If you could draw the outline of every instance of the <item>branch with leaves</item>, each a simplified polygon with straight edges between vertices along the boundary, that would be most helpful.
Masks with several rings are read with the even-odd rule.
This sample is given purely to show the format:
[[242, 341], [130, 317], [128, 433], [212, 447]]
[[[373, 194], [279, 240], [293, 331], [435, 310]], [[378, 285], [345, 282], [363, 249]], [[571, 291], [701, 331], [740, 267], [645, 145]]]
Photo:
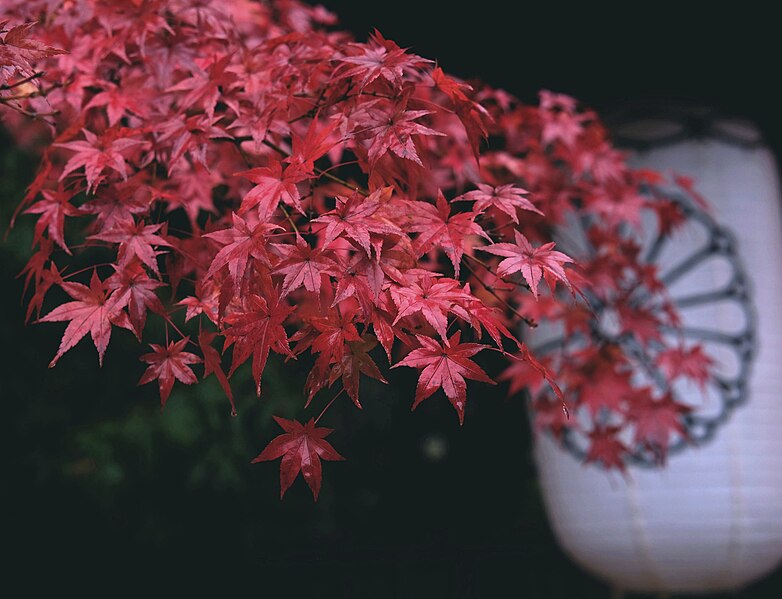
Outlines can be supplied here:
[[[597, 365], [587, 350], [604, 355], [598, 341], [588, 341], [584, 356], [549, 369], [517, 337], [524, 324], [554, 319], [575, 333], [589, 325], [585, 295], [619, 302], [624, 288], [641, 284], [660, 295], [661, 283], [638, 263], [630, 246], [642, 211], [654, 211], [667, 227], [676, 214], [641, 193], [652, 175], [631, 171], [610, 144], [599, 120], [569, 97], [543, 92], [540, 106], [526, 106], [501, 91], [467, 85], [376, 32], [363, 44], [332, 28], [335, 18], [322, 8], [289, 1], [262, 3], [239, 0], [92, 3], [83, 11], [54, 10], [43, 0], [14, 4], [0, 51], [0, 94], [7, 106], [26, 93], [24, 114], [47, 114], [53, 125], [38, 174], [19, 210], [35, 218], [34, 252], [23, 274], [30, 294], [28, 317], [68, 324], [52, 366], [89, 333], [102, 362], [114, 327], [124, 328], [151, 346], [140, 383], [158, 382], [163, 405], [177, 382], [188, 386], [214, 373], [234, 408], [231, 378], [248, 362], [259, 398], [269, 356], [291, 359], [309, 355], [312, 365], [304, 387], [303, 410], [335, 386], [319, 416], [306, 424], [277, 418], [284, 431], [255, 461], [282, 458], [281, 492], [302, 472], [316, 498], [321, 484], [321, 460], [342, 460], [316, 423], [339, 397], [361, 407], [361, 381], [367, 377], [385, 383], [390, 367], [409, 367], [420, 371], [413, 407], [442, 390], [463, 421], [467, 407], [467, 381], [495, 383], [473, 358], [490, 347], [509, 357], [511, 366], [503, 376], [515, 391], [534, 384], [539, 415], [554, 401], [562, 417], [545, 421], [555, 433], [572, 424], [566, 411], [585, 409], [593, 416], [595, 432], [636, 427], [639, 443], [666, 444], [659, 430], [639, 425], [631, 380], [624, 375], [631, 358], [620, 353]], [[595, 255], [579, 263], [555, 248], [551, 233], [572, 214], [597, 216], [589, 232]], [[644, 322], [628, 303], [624, 330], [654, 338], [676, 315]], [[587, 365], [611, 383], [586, 393], [576, 374]], [[52, 287], [61, 287], [71, 298], [40, 316]], [[147, 316], [163, 321], [166, 339], [149, 338]], [[69, 272], [76, 256], [102, 256], [89, 267]], [[705, 378], [694, 357], [691, 366], [670, 375]], [[30, 125], [10, 116], [6, 125], [19, 136]], [[592, 456], [610, 466], [622, 466], [622, 454]], [[607, 389], [622, 396], [595, 400]], [[669, 399], [650, 397], [657, 409]]]

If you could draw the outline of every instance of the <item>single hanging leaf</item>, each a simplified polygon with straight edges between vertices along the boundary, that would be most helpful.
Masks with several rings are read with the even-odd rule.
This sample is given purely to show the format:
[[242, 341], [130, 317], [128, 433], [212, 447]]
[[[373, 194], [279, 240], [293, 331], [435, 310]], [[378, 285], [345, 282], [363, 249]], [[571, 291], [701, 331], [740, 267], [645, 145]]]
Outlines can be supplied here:
[[216, 336], [216, 333], [204, 331], [199, 334], [198, 343], [204, 357], [204, 378], [214, 373], [229, 400], [231, 407], [231, 414], [236, 415], [236, 410], [233, 393], [228, 379], [222, 367], [221, 358], [219, 353], [211, 344]]
[[85, 335], [90, 334], [98, 352], [100, 365], [102, 365], [103, 358], [110, 339], [112, 324], [134, 330], [115, 293], [106, 294], [103, 283], [98, 276], [93, 270], [89, 288], [81, 283], [63, 282], [59, 284], [75, 301], [60, 305], [38, 321], [47, 322], [70, 321], [63, 335], [58, 351], [48, 366], [55, 366], [60, 357], [79, 342]]
[[139, 381], [139, 385], [146, 384], [154, 380], [158, 380], [160, 390], [161, 406], [165, 406], [176, 379], [187, 385], [197, 383], [197, 378], [189, 365], [202, 362], [201, 358], [194, 354], [183, 351], [190, 338], [186, 337], [176, 342], [171, 342], [166, 346], [151, 344], [152, 352], [141, 356], [141, 360], [150, 365]]
[[316, 427], [312, 418], [305, 425], [295, 420], [289, 420], [274, 416], [275, 420], [285, 431], [270, 442], [266, 447], [251, 463], [254, 463], [282, 458], [280, 469], [280, 498], [282, 498], [297, 476], [300, 471], [317, 501], [321, 486], [322, 474], [321, 459], [329, 461], [340, 461], [345, 459], [325, 439], [334, 429]]
[[440, 388], [457, 411], [460, 423], [463, 424], [466, 399], [466, 378], [492, 384], [496, 384], [482, 369], [468, 358], [487, 348], [486, 345], [471, 343], [460, 344], [461, 331], [457, 331], [446, 343], [442, 345], [435, 340], [424, 336], [416, 336], [422, 347], [412, 351], [401, 361], [391, 368], [405, 366], [422, 369], [419, 377], [413, 409]]

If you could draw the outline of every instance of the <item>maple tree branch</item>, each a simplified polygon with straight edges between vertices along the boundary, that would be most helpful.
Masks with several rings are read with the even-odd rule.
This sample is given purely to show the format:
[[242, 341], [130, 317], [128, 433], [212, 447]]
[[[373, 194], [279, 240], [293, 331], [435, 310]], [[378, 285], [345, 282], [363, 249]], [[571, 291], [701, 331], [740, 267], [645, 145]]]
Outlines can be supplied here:
[[25, 84], [43, 76], [45, 74], [43, 71], [39, 71], [14, 83], [10, 84], [4, 84], [0, 85], [0, 91], [10, 90]]
[[34, 94], [24, 96], [4, 97], [0, 97], [0, 104], [4, 105], [11, 109], [16, 111], [25, 116], [42, 122], [54, 128], [55, 123], [47, 120], [44, 117], [59, 115], [59, 111], [53, 111], [46, 113], [38, 113], [25, 109], [21, 106], [17, 105], [13, 101], [30, 98], [36, 96], [41, 96], [45, 94], [36, 93]]

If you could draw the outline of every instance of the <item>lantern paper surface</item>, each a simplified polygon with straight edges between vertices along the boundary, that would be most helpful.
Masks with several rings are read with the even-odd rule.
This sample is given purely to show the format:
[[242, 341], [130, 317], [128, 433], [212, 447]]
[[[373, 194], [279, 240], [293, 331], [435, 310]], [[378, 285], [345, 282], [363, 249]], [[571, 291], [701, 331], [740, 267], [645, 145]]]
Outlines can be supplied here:
[[[672, 454], [663, 469], [629, 468], [628, 480], [595, 467], [583, 465], [547, 435], [537, 435], [536, 455], [547, 512], [560, 545], [582, 566], [621, 589], [644, 591], [701, 592], [735, 590], [771, 571], [782, 558], [782, 318], [782, 217], [779, 182], [774, 158], [751, 125], [730, 121], [712, 121], [707, 136], [688, 140], [675, 123], [658, 120], [629, 124], [618, 132], [637, 141], [670, 140], [635, 154], [634, 165], [687, 175], [696, 180], [698, 190], [711, 203], [713, 219], [729, 230], [736, 242], [735, 248], [748, 280], [748, 311], [731, 299], [699, 302], [680, 308], [686, 329], [708, 332], [700, 340], [717, 363], [717, 373], [729, 378], [738, 374], [746, 378], [745, 398], [731, 411], [696, 388], [676, 389], [697, 412], [713, 414], [717, 426], [703, 443]], [[671, 283], [672, 297], [693, 297], [721, 289], [731, 279], [733, 266], [719, 256], [704, 256]], [[697, 250], [699, 233], [684, 228], [655, 258], [665, 273]], [[740, 344], [723, 343], [723, 339], [740, 339], [748, 330], [754, 338], [754, 352], [746, 351], [749, 370], [741, 372]]]

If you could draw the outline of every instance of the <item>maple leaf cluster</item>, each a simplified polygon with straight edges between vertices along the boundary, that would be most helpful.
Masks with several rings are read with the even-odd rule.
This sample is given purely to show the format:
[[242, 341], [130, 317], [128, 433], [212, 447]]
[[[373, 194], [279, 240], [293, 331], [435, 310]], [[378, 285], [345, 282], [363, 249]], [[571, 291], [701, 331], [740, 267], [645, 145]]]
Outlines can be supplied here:
[[[590, 415], [593, 459], [620, 468], [628, 448], [620, 439], [630, 427], [634, 442], [665, 451], [671, 435], [682, 434], [683, 406], [631, 380], [633, 357], [613, 348], [611, 340], [588, 337], [581, 350], [556, 363], [538, 360], [518, 337], [522, 325], [549, 319], [563, 324], [569, 334], [588, 332], [592, 323], [589, 301], [611, 302], [621, 315], [622, 331], [648, 344], [663, 344], [662, 330], [677, 318], [671, 304], [656, 312], [625, 297], [640, 284], [659, 299], [665, 292], [654, 271], [639, 264], [636, 240], [624, 230], [639, 226], [641, 211], [653, 211], [670, 230], [680, 215], [661, 199], [641, 193], [654, 175], [629, 170], [596, 116], [568, 97], [543, 92], [540, 106], [526, 106], [502, 91], [469, 85], [375, 32], [363, 43], [332, 27], [336, 19], [324, 9], [289, 0], [261, 3], [244, 0], [86, 0], [58, 5], [47, 0], [5, 0], [0, 69], [1, 98], [30, 84], [47, 86], [16, 95], [17, 111], [3, 111], [4, 122], [21, 142], [29, 141], [32, 115], [45, 137], [39, 170], [18, 212], [35, 216], [34, 252], [24, 271], [30, 319], [68, 323], [51, 366], [89, 333], [102, 363], [114, 327], [124, 328], [149, 345], [141, 384], [157, 381], [163, 405], [177, 382], [188, 386], [214, 373], [234, 409], [231, 378], [247, 362], [259, 397], [270, 356], [292, 359], [309, 354], [313, 365], [304, 385], [305, 408], [328, 388], [327, 407], [342, 394], [360, 408], [360, 383], [368, 377], [384, 383], [391, 368], [406, 367], [420, 371], [413, 407], [441, 391], [464, 421], [468, 381], [494, 384], [475, 357], [488, 349], [508, 357], [512, 393], [529, 386], [535, 391], [536, 423], [557, 433], [575, 424], [563, 407]], [[321, 483], [321, 460], [343, 459], [325, 439], [330, 430], [315, 426], [325, 410], [307, 424], [276, 418], [284, 431], [255, 460], [281, 459], [281, 495], [300, 471], [317, 499]], [[710, 361], [699, 349], [676, 346], [659, 350], [660, 366], [672, 380], [681, 376], [706, 381]], [[551, 232], [574, 215], [588, 217], [593, 256], [578, 263], [555, 247]], [[41, 316], [49, 291], [57, 286], [71, 298]], [[149, 337], [148, 316], [164, 323], [165, 339]]]

